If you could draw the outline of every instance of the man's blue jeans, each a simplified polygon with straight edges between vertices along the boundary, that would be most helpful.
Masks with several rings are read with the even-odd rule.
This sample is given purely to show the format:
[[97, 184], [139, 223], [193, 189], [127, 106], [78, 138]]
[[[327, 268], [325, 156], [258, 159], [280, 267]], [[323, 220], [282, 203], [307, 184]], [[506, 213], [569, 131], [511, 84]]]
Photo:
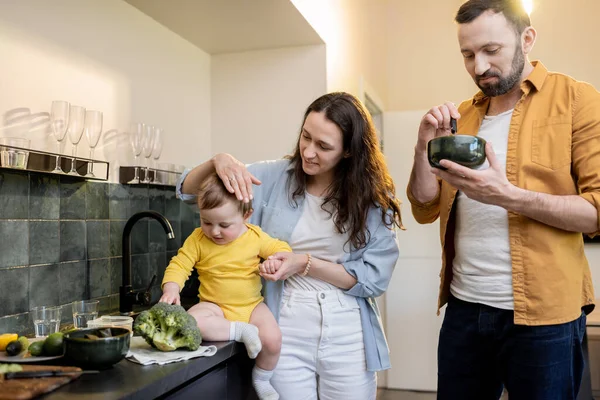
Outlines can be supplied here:
[[584, 313], [574, 321], [557, 325], [539, 326], [514, 325], [512, 311], [503, 310], [479, 304], [462, 301], [451, 296], [446, 311], [440, 334], [438, 350], [438, 400], [498, 400], [505, 386], [511, 400], [575, 400], [580, 387], [584, 366], [582, 343], [587, 319]]

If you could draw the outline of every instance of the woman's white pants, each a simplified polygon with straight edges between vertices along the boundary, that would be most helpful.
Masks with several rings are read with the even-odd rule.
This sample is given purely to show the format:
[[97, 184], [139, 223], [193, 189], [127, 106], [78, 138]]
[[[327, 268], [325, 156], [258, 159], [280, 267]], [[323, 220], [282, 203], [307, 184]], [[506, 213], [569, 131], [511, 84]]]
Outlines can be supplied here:
[[283, 400], [375, 400], [377, 387], [375, 372], [367, 372], [359, 307], [356, 298], [345, 294], [340, 290], [314, 291], [294, 290], [286, 288], [284, 293], [279, 322], [283, 338], [281, 356], [271, 382]]

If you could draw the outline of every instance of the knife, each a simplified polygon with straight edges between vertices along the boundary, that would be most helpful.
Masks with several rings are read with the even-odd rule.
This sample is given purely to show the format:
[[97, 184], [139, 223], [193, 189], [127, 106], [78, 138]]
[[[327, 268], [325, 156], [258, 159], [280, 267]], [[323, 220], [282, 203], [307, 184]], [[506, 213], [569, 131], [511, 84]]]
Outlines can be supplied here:
[[49, 377], [66, 376], [84, 374], [91, 374], [100, 373], [96, 370], [76, 371], [49, 370], [48, 370], [43, 370], [39, 371], [28, 371], [14, 372], [4, 373], [4, 380], [15, 379], [36, 378]]

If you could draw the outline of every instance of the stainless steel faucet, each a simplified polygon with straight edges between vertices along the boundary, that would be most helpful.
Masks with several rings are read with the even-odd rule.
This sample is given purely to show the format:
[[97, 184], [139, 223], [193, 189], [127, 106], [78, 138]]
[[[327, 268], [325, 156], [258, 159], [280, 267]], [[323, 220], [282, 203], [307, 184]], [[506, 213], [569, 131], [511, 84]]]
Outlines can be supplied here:
[[135, 292], [132, 286], [131, 248], [131, 232], [135, 224], [140, 220], [144, 218], [151, 218], [157, 220], [162, 226], [169, 240], [175, 238], [174, 232], [170, 223], [162, 214], [154, 211], [143, 211], [133, 215], [126, 223], [124, 228], [122, 240], [122, 285], [120, 288], [119, 310], [121, 314], [128, 314], [132, 312], [134, 304], [147, 305], [151, 304], [151, 288], [157, 276], [154, 275], [147, 289]]

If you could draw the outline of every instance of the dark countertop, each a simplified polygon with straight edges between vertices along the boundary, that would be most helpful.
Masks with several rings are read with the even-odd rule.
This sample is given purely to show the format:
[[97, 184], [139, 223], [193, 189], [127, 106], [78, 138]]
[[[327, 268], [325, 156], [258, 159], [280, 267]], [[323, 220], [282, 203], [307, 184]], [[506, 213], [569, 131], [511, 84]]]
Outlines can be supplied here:
[[124, 359], [112, 367], [97, 374], [82, 375], [78, 378], [41, 398], [47, 400], [71, 400], [84, 398], [88, 400], [103, 399], [135, 399], [144, 400], [156, 398], [206, 373], [216, 366], [241, 352], [245, 352], [243, 344], [234, 342], [206, 342], [202, 345], [216, 345], [218, 350], [214, 356], [196, 358], [191, 360], [163, 365], [151, 365], [145, 366]]

